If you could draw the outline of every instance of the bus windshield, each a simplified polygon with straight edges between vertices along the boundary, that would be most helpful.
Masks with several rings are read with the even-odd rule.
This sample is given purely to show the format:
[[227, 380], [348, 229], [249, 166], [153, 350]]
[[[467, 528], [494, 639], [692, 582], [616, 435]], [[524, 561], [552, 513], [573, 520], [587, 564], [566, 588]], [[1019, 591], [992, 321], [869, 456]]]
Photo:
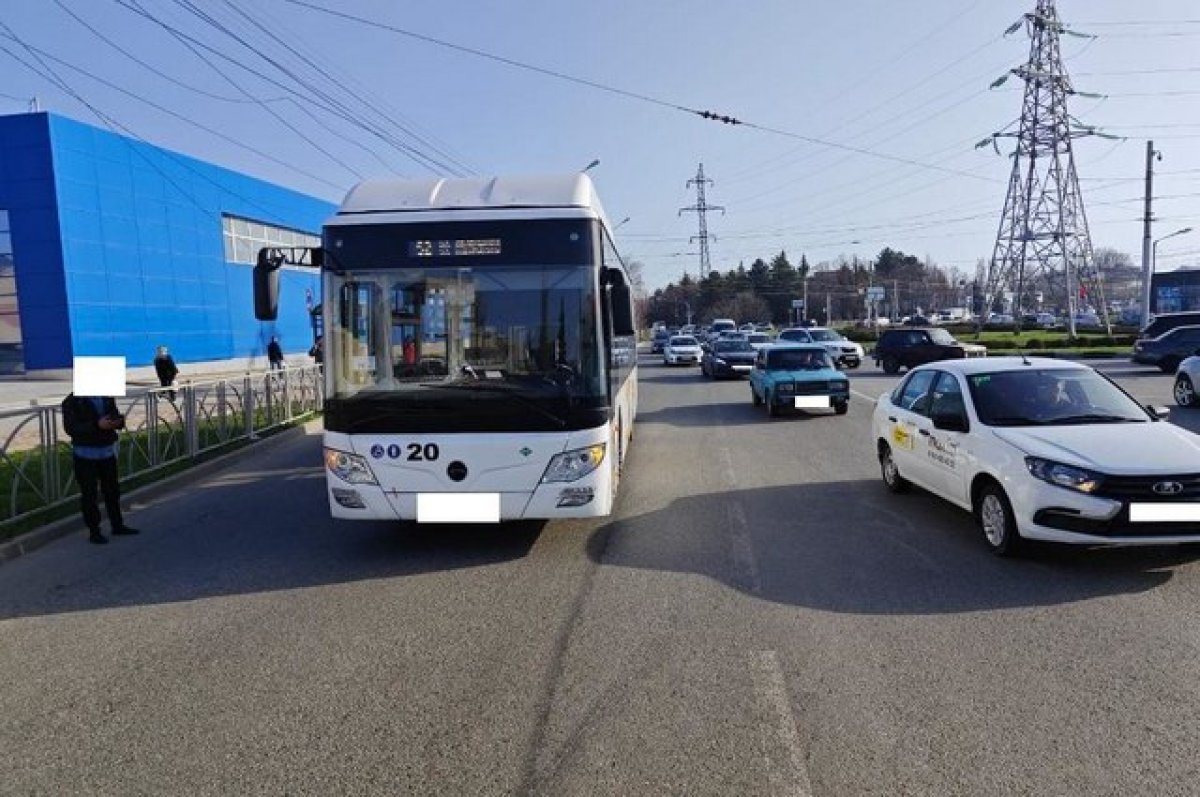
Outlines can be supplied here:
[[327, 366], [333, 369], [333, 397], [345, 399], [368, 393], [404, 394], [451, 386], [474, 387], [485, 393], [488, 387], [541, 396], [602, 396], [605, 391], [602, 350], [598, 343], [597, 303], [592, 269], [580, 266], [527, 265], [360, 271], [334, 276], [332, 283], [334, 322], [326, 342]]

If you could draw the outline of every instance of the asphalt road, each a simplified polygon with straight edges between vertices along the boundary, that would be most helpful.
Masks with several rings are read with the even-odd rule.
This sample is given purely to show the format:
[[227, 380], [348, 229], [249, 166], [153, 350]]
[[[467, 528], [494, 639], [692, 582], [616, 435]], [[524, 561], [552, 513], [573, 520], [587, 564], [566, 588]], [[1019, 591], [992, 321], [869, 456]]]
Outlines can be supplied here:
[[[129, 518], [146, 532], [98, 549], [73, 536], [0, 567], [0, 792], [18, 794], [678, 794], [699, 795], [1195, 794], [1200, 777], [1200, 550], [1042, 550], [1030, 560], [1000, 560], [986, 553], [967, 515], [924, 494], [889, 495], [880, 483], [868, 432], [871, 398], [896, 384], [869, 366], [851, 374], [856, 395], [849, 414], [771, 419], [751, 406], [745, 381], [707, 382], [693, 369], [667, 369], [643, 359], [640, 414], [617, 514], [606, 521], [424, 529], [385, 523], [335, 523], [327, 518], [316, 435], [258, 451], [177, 493], [135, 507]], [[1104, 366], [1142, 400], [1167, 403], [1170, 378], [1115, 362]], [[1174, 421], [1196, 428], [1200, 415], [1179, 411]]]

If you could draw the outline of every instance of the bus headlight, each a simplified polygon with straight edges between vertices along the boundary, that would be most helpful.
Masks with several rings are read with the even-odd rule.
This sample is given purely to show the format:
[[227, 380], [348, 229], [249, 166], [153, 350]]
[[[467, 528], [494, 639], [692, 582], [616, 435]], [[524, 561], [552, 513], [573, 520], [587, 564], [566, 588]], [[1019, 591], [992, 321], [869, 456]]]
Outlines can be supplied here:
[[591, 473], [604, 461], [606, 445], [602, 443], [587, 447], [565, 452], [555, 455], [551, 460], [542, 479], [542, 483], [551, 482], [568, 482], [575, 481]]
[[325, 447], [324, 452], [325, 464], [328, 471], [343, 481], [352, 484], [378, 484], [366, 460], [362, 457], [351, 453]]

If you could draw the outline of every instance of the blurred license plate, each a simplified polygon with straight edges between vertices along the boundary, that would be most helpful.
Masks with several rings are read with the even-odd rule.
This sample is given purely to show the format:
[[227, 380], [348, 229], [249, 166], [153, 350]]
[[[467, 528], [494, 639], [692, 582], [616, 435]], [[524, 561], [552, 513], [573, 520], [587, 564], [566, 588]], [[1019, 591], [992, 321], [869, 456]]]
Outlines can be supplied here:
[[498, 523], [500, 519], [500, 493], [418, 493], [417, 498], [417, 519], [419, 523]]
[[828, 396], [796, 396], [794, 399], [794, 406], [798, 409], [808, 409], [829, 408], [831, 404]]
[[1130, 522], [1200, 522], [1200, 503], [1132, 503], [1130, 507]]

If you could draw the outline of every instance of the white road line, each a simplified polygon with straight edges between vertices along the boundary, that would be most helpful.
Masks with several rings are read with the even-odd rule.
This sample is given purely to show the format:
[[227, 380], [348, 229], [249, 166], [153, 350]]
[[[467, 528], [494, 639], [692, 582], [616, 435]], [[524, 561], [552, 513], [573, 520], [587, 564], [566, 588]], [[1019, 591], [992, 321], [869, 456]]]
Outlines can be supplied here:
[[760, 573], [749, 532], [749, 526], [743, 505], [740, 501], [735, 500], [728, 503], [729, 509], [731, 532], [730, 538], [733, 560], [738, 572], [738, 580], [746, 590], [756, 595], [761, 594], [761, 584]]
[[[872, 396], [865, 394], [851, 388], [850, 393], [874, 404], [877, 400], [879, 396]], [[882, 393], [879, 395], [883, 395]]]
[[767, 774], [772, 794], [793, 797], [811, 797], [812, 788], [800, 738], [778, 655], [773, 649], [752, 652], [751, 668], [756, 698], [771, 721], [768, 725], [771, 734], [763, 740], [767, 762]]

